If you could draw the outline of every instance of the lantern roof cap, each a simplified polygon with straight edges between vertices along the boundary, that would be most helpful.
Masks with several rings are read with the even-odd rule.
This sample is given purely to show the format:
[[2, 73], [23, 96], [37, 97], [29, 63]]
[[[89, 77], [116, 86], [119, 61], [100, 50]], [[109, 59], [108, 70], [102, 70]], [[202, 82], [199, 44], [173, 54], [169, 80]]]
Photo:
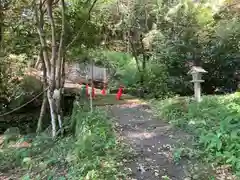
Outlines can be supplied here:
[[201, 67], [199, 66], [193, 66], [188, 73], [189, 74], [202, 73], [206, 73], [208, 72]]

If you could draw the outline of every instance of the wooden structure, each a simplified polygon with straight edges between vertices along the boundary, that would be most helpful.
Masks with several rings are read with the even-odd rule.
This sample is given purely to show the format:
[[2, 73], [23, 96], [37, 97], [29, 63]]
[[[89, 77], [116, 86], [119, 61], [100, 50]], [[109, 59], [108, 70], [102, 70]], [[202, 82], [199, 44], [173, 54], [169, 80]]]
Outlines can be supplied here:
[[201, 67], [197, 66], [193, 66], [189, 72], [187, 73], [190, 74], [191, 74], [193, 79], [194, 80], [190, 81], [194, 83], [194, 95], [197, 102], [200, 102], [201, 100], [201, 84], [199, 84], [205, 81], [203, 80], [202, 79], [202, 75], [203, 73], [207, 73], [207, 71], [206, 71]]

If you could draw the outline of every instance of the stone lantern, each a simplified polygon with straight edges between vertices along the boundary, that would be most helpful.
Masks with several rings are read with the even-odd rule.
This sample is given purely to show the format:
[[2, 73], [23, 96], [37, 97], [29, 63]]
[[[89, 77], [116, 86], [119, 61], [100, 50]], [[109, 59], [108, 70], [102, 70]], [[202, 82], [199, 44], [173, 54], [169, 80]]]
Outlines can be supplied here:
[[194, 95], [197, 102], [200, 102], [201, 100], [201, 84], [199, 84], [205, 81], [203, 80], [202, 79], [202, 75], [203, 73], [207, 73], [207, 71], [206, 71], [201, 67], [197, 66], [193, 66], [189, 72], [188, 73], [188, 74], [192, 74], [192, 81], [190, 81], [194, 83]]

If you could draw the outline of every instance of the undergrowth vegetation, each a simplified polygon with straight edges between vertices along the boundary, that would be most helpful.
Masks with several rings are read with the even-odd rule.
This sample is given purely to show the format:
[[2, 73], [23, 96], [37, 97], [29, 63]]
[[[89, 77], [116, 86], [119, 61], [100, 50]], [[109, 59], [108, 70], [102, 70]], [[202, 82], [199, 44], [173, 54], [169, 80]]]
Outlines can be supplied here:
[[216, 165], [230, 165], [234, 172], [238, 175], [240, 175], [240, 154], [239, 150], [240, 146], [240, 131], [239, 127], [240, 109], [240, 96], [237, 94], [230, 94], [232, 95], [218, 96], [207, 96], [203, 97], [203, 101], [201, 103], [197, 103], [193, 101], [189, 98], [181, 97], [177, 97], [161, 101], [155, 103], [155, 110], [159, 113], [160, 117], [177, 126], [182, 128], [195, 135], [196, 139], [196, 145], [200, 152], [200, 157], [205, 157], [208, 162], [212, 162]]
[[[31, 137], [30, 135], [22, 137], [16, 141], [11, 141], [8, 143], [3, 143], [2, 147], [0, 150], [0, 172], [9, 177], [20, 179], [45, 179], [75, 179], [79, 180], [84, 179], [98, 180], [103, 179], [123, 179], [126, 174], [121, 170], [122, 164], [121, 160], [128, 155], [128, 148], [124, 147], [125, 145], [119, 142], [115, 135], [114, 128], [109, 119], [103, 111], [96, 109], [93, 113], [87, 112], [75, 105], [70, 121], [68, 118], [67, 123], [71, 122], [71, 126], [67, 129], [68, 135], [59, 139], [55, 142], [48, 136], [46, 132], [36, 137]], [[29, 147], [16, 148], [12, 145], [16, 144], [20, 144], [24, 142], [31, 146]], [[74, 129], [74, 133], [71, 132], [72, 128]]]

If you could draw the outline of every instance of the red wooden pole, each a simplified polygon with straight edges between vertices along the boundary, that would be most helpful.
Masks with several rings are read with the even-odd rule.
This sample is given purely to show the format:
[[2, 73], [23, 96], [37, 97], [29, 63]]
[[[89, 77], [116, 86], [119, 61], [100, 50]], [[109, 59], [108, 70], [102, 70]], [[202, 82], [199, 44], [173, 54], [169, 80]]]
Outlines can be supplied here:
[[106, 95], [106, 87], [105, 84], [101, 92], [102, 95]]
[[123, 92], [123, 87], [121, 85], [119, 89], [118, 90], [118, 91], [116, 95], [116, 99], [119, 100], [120, 100], [121, 97]]

